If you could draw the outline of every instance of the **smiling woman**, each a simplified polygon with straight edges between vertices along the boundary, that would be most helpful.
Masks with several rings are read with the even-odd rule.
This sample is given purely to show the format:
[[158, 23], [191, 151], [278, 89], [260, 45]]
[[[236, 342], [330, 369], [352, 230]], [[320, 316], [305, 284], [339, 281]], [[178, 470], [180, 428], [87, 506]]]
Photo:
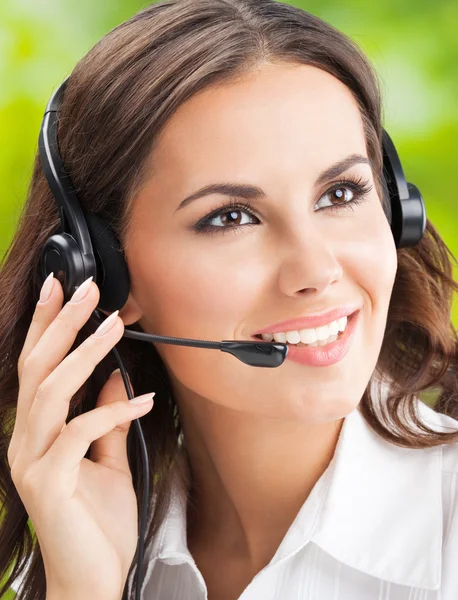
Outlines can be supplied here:
[[[429, 220], [422, 238], [414, 247], [397, 247], [382, 148], [381, 98], [376, 76], [366, 57], [347, 37], [310, 13], [272, 0], [168, 0], [149, 6], [107, 34], [76, 66], [68, 81], [58, 118], [59, 149], [85, 214], [101, 216], [120, 241], [129, 270], [130, 290], [118, 316], [135, 331], [190, 339], [251, 341], [264, 334], [289, 344], [288, 360], [277, 369], [257, 369], [209, 349], [144, 343], [123, 337], [119, 318], [116, 343], [137, 395], [155, 392], [153, 409], [142, 417], [150, 476], [149, 520], [141, 590], [136, 590], [133, 546], [138, 530], [132, 499], [142, 500], [141, 446], [120, 422], [94, 442], [77, 470], [59, 471], [59, 448], [83, 446], [102, 408], [125, 393], [108, 357], [88, 363], [90, 353], [78, 349], [92, 332], [86, 320], [98, 302], [99, 281], [89, 282], [87, 304], [62, 306], [62, 290], [56, 279], [47, 310], [36, 304], [42, 283], [38, 270], [41, 247], [59, 225], [59, 212], [37, 158], [22, 220], [0, 273], [0, 401], [4, 438], [0, 471], [5, 515], [0, 528], [0, 572], [17, 560], [7, 585], [20, 576], [26, 600], [79, 597], [208, 600], [322, 598], [407, 600], [422, 591], [430, 598], [456, 599], [458, 576], [451, 563], [458, 552], [457, 476], [458, 450], [458, 339], [451, 321], [452, 295], [458, 288], [452, 277], [451, 253]], [[434, 409], [419, 401], [419, 393], [432, 389], [439, 394]], [[42, 452], [23, 478], [19, 476], [40, 440]], [[50, 421], [61, 408], [64, 397], [66, 423]], [[71, 393], [69, 379], [81, 378], [77, 393]], [[26, 527], [30, 515], [38, 540]], [[37, 481], [48, 483], [45, 496]]]

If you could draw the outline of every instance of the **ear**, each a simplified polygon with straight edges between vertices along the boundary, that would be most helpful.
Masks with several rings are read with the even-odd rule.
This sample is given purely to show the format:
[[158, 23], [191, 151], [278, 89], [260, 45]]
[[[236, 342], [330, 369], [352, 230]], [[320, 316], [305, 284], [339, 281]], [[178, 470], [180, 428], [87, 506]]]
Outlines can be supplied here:
[[[131, 325], [139, 320], [143, 315], [143, 314], [132, 294], [133, 293], [129, 293], [128, 299], [124, 305], [119, 312], [119, 316], [123, 321], [125, 326]], [[112, 313], [99, 309], [98, 310], [107, 316], [108, 316]]]

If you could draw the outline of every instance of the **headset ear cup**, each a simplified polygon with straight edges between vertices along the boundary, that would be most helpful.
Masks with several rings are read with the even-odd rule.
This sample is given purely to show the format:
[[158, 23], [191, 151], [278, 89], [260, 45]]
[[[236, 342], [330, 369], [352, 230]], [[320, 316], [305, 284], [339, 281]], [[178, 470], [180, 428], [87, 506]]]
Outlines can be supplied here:
[[396, 248], [408, 247], [417, 245], [422, 238], [426, 228], [426, 208], [421, 193], [416, 186], [406, 181], [401, 163], [396, 149], [388, 133], [383, 129], [382, 141], [384, 182], [388, 190], [388, 195], [391, 214], [390, 224]]
[[121, 309], [128, 299], [130, 288], [130, 278], [127, 264], [118, 239], [112, 229], [105, 220], [95, 214], [85, 214], [86, 222], [91, 236], [97, 268], [96, 282], [100, 291], [100, 300], [97, 308], [110, 312]]
[[403, 201], [403, 234], [400, 244], [404, 247], [416, 246], [422, 239], [426, 229], [426, 209], [423, 197], [418, 187], [409, 182], [407, 183], [409, 194], [409, 199]]
[[77, 243], [71, 235], [67, 233], [62, 233], [53, 235], [47, 239], [42, 248], [40, 256], [40, 262], [41, 276], [43, 281], [53, 271], [54, 277], [59, 280], [62, 286], [64, 294], [64, 303], [68, 302], [76, 289], [84, 280], [94, 274], [85, 272], [84, 264], [80, 249]]
[[382, 207], [389, 224], [392, 225], [392, 214], [391, 199], [389, 190], [386, 179], [383, 175], [382, 180]]

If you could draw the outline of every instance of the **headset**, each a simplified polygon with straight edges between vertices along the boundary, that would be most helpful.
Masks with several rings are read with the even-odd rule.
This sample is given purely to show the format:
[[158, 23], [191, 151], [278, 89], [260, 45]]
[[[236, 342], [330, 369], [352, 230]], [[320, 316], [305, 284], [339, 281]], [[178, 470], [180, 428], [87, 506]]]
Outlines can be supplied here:
[[[121, 308], [127, 300], [130, 288], [130, 279], [127, 264], [119, 241], [109, 224], [98, 215], [85, 213], [79, 202], [73, 185], [60, 156], [57, 137], [58, 115], [62, 97], [70, 75], [53, 94], [46, 107], [40, 131], [38, 147], [40, 162], [60, 214], [60, 226], [58, 231], [46, 240], [40, 254], [40, 273], [42, 281], [52, 272], [62, 285], [64, 292], [64, 303], [69, 301], [74, 291], [90, 276], [100, 289], [100, 301], [91, 318], [98, 324], [105, 319], [99, 309], [111, 312]], [[384, 207], [397, 248], [415, 246], [423, 237], [426, 226], [426, 209], [421, 193], [415, 185], [407, 182], [395, 147], [387, 132], [383, 129], [382, 138], [383, 164], [383, 184], [387, 202]], [[288, 351], [287, 344], [272, 342], [250, 342], [242, 340], [224, 340], [220, 342], [162, 336], [134, 331], [124, 328], [123, 337], [144, 341], [220, 350], [229, 353], [250, 366], [273, 368], [280, 366], [286, 358]], [[139, 419], [134, 419], [142, 451], [143, 469], [145, 485], [142, 506], [138, 544], [136, 600], [140, 600], [140, 594], [143, 577], [141, 571], [149, 494], [149, 471], [146, 446]], [[132, 399], [134, 395], [126, 370], [115, 346], [111, 351], [120, 368], [128, 398]]]

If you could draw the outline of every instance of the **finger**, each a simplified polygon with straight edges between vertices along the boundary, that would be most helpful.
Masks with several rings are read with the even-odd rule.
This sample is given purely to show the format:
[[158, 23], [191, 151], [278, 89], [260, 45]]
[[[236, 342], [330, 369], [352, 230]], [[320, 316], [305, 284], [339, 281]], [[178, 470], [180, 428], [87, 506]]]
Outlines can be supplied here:
[[[11, 466], [13, 463], [22, 439], [31, 403], [34, 395], [27, 390], [27, 385], [23, 386], [24, 381], [23, 379], [24, 363], [47, 329], [61, 311], [64, 298], [63, 288], [57, 278], [51, 277], [52, 284], [50, 294], [45, 302], [38, 301], [19, 357], [17, 366], [20, 385], [16, 410], [15, 423], [10, 443], [8, 449], [8, 461]], [[36, 369], [36, 365], [32, 365], [32, 374]]]
[[76, 488], [81, 462], [87, 453], [89, 446], [101, 437], [106, 435], [116, 427], [134, 419], [138, 418], [147, 413], [152, 407], [154, 403], [153, 399], [153, 392], [138, 397], [150, 399], [144, 404], [133, 405], [128, 401], [122, 400], [106, 404], [81, 415], [70, 421], [45, 455], [41, 460], [41, 467], [45, 469], [47, 473], [53, 473], [53, 483], [66, 493], [71, 493]]
[[99, 302], [100, 294], [97, 285], [91, 281], [89, 287], [87, 296], [79, 302], [74, 303], [70, 300], [56, 315], [53, 311], [53, 320], [47, 327], [28, 354], [26, 360], [23, 364], [23, 370], [20, 385], [15, 428], [18, 439], [22, 438], [30, 410], [39, 386], [55, 369], [70, 350], [80, 329], [87, 321]]
[[[90, 459], [109, 468], [120, 470], [126, 474], [131, 475], [127, 452], [127, 437], [130, 427], [131, 421], [130, 419], [124, 423], [119, 424], [106, 434], [93, 442], [90, 449]], [[121, 372], [118, 369], [112, 373], [100, 392], [97, 402], [97, 407], [120, 401], [128, 402], [128, 396], [124, 384]]]
[[37, 302], [33, 316], [18, 361], [18, 370], [19, 380], [21, 380], [24, 362], [45, 331], [61, 310], [64, 297], [63, 289], [58, 279], [53, 277], [51, 280], [52, 284], [51, 292], [47, 301], [43, 303], [39, 301]]
[[100, 336], [96, 332], [90, 336], [63, 360], [39, 386], [31, 407], [26, 425], [23, 444], [24, 448], [24, 455], [30, 463], [36, 461], [46, 453], [61, 432], [65, 432], [70, 423], [62, 430], [68, 416], [69, 405], [72, 398], [92, 374], [95, 368], [122, 337], [124, 329], [124, 324], [116, 312], [103, 322], [104, 326], [114, 323], [110, 330]]

